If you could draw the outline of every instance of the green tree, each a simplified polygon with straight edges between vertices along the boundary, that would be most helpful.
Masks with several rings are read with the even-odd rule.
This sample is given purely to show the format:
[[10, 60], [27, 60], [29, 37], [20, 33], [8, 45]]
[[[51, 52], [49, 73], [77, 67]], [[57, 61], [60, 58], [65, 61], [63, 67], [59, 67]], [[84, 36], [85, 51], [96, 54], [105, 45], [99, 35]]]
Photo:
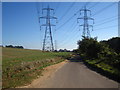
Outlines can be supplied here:
[[120, 37], [114, 37], [108, 40], [104, 40], [100, 42], [108, 45], [109, 45], [109, 48], [113, 49], [115, 52], [120, 53]]
[[78, 45], [79, 45], [78, 49], [80, 53], [82, 53], [89, 58], [98, 58], [98, 53], [101, 52], [102, 48], [100, 43], [98, 42], [97, 42], [96, 38], [87, 38], [83, 37], [82, 41], [78, 41]]

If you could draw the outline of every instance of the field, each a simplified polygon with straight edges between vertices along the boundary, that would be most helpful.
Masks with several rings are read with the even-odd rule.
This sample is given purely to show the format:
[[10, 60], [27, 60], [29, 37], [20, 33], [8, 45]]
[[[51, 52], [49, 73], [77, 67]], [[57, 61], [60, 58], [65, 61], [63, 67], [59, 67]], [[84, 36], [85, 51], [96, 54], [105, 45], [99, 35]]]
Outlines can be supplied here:
[[70, 53], [68, 52], [43, 52], [39, 50], [31, 50], [23, 49], [7, 48], [2, 48], [2, 71], [3, 69], [2, 78], [3, 78], [2, 81], [3, 88], [8, 88], [24, 85], [29, 83], [34, 79], [40, 76], [42, 71], [44, 67], [57, 63], [58, 63], [64, 60], [70, 56]]

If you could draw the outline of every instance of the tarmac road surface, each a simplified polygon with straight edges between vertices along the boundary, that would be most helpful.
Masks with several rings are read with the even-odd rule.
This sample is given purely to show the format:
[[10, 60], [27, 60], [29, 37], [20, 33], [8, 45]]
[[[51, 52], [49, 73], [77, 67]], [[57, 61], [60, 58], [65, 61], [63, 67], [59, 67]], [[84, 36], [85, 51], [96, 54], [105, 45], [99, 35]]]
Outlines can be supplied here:
[[118, 88], [118, 83], [103, 76], [89, 69], [81, 62], [68, 62], [59, 69], [48, 79], [43, 82], [44, 83], [37, 87], [42, 88]]

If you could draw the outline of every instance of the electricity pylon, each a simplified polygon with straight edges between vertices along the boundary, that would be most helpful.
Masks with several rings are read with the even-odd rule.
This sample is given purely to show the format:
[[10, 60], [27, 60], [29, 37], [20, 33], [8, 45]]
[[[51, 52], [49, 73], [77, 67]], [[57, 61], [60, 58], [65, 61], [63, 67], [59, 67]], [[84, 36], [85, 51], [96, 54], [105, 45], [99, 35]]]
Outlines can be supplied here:
[[93, 24], [94, 24], [94, 19], [90, 17], [88, 17], [88, 14], [86, 13], [90, 12], [90, 16], [91, 16], [91, 10], [86, 9], [86, 5], [83, 10], [82, 8], [80, 11], [80, 16], [82, 11], [83, 11], [84, 16], [79, 18], [77, 18], [77, 23], [79, 19], [83, 19], [84, 20], [84, 24], [79, 25], [83, 27], [83, 35], [81, 35], [88, 38], [92, 36], [90, 36], [90, 30], [89, 29], [91, 26], [93, 31], [93, 26], [94, 25], [89, 25], [89, 20], [93, 20]]
[[46, 28], [45, 29], [45, 33], [43, 42], [43, 46], [42, 50], [45, 51], [54, 51], [53, 39], [52, 34], [52, 30], [51, 26], [56, 26], [52, 24], [51, 25], [51, 20], [54, 19], [58, 20], [57, 19], [57, 18], [53, 16], [51, 16], [51, 12], [52, 10], [54, 15], [54, 9], [53, 9], [48, 6], [47, 8], [43, 8], [42, 11], [42, 15], [43, 13], [43, 11], [46, 10], [46, 16], [43, 16], [39, 18], [41, 19], [45, 19], [46, 20], [46, 24], [42, 24], [41, 26], [45, 26]]

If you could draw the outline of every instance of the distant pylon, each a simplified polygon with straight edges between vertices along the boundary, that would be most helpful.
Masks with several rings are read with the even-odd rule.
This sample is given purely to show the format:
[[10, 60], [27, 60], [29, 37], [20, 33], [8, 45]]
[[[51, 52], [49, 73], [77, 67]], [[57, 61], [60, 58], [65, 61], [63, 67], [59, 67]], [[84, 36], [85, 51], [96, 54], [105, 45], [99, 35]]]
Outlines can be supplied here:
[[89, 20], [93, 20], [93, 24], [94, 24], [94, 19], [90, 17], [88, 17], [87, 11], [88, 12], [90, 12], [90, 16], [91, 16], [91, 10], [86, 9], [86, 5], [83, 10], [82, 8], [80, 11], [80, 16], [82, 11], [83, 11], [84, 15], [83, 17], [77, 18], [77, 23], [79, 19], [83, 19], [84, 20], [84, 24], [79, 25], [83, 27], [83, 35], [81, 35], [88, 38], [91, 37], [89, 28], [90, 28], [91, 26], [93, 31], [93, 26], [94, 25], [89, 25], [89, 21], [88, 23]]
[[53, 15], [54, 13], [54, 9], [50, 8], [48, 4], [48, 7], [47, 8], [43, 8], [42, 11], [42, 15], [43, 13], [43, 11], [46, 10], [46, 16], [43, 16], [39, 18], [42, 19], [46, 19], [46, 24], [42, 24], [41, 26], [45, 26], [46, 28], [45, 29], [45, 33], [43, 42], [43, 46], [42, 50], [45, 51], [54, 51], [53, 39], [52, 34], [52, 30], [51, 26], [56, 26], [52, 24], [51, 25], [51, 20], [54, 19], [58, 19], [50, 14], [51, 12], [49, 11], [53, 11]]

